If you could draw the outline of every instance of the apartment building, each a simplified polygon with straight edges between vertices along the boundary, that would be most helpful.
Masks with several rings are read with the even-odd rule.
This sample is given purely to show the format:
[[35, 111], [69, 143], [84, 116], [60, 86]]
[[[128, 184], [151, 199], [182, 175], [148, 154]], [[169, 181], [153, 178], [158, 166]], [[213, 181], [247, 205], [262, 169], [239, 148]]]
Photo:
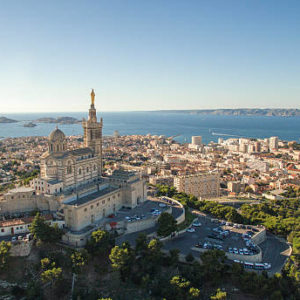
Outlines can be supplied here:
[[189, 175], [177, 176], [174, 179], [174, 185], [176, 189], [180, 192], [184, 192], [188, 194], [191, 194], [199, 198], [211, 198], [220, 196], [220, 181], [218, 172], [210, 173], [198, 173]]

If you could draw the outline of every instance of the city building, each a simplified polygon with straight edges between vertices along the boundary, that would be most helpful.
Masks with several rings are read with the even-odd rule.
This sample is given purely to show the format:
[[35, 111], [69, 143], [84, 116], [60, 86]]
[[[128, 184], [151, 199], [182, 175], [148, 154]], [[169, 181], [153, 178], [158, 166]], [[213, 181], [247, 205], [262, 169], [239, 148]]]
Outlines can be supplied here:
[[207, 172], [209, 173], [199, 173], [188, 175], [176, 176], [174, 179], [174, 187], [180, 192], [184, 192], [188, 194], [191, 194], [199, 198], [211, 198], [220, 196], [220, 184], [219, 173], [215, 172], [213, 173]]
[[270, 150], [275, 151], [279, 150], [278, 149], [278, 141], [279, 143], [278, 137], [270, 137], [269, 140], [269, 146]]
[[202, 145], [202, 136], [192, 136], [192, 144], [195, 145]]

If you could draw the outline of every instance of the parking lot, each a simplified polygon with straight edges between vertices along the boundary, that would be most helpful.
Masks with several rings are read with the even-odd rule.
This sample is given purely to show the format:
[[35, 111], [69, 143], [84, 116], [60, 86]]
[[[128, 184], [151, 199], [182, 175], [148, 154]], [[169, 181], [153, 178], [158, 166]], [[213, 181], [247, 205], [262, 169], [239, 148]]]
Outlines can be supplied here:
[[[233, 251], [230, 253], [243, 254], [243, 261], [247, 263], [247, 258], [251, 254], [251, 250], [243, 238], [243, 234], [249, 232], [256, 233], [257, 228], [251, 226], [247, 226], [244, 228], [236, 228], [232, 226], [221, 225], [217, 220], [214, 221], [210, 218], [204, 215], [198, 215], [198, 221], [202, 226], [191, 226], [193, 232], [186, 232], [172, 240], [167, 241], [163, 247], [168, 250], [173, 249], [179, 249], [182, 254], [186, 255], [191, 252], [196, 257], [200, 257], [200, 252], [192, 250], [198, 243], [198, 247], [204, 249], [220, 249], [226, 252]], [[273, 235], [267, 233], [266, 240], [258, 245], [262, 252], [262, 262], [270, 264], [268, 271], [272, 274], [280, 271], [289, 253], [289, 245], [284, 240], [280, 240]], [[228, 236], [223, 239], [211, 238], [218, 236], [218, 232], [213, 230], [218, 227], [222, 229], [222, 231], [229, 230]], [[246, 256], [244, 249], [247, 248], [248, 252]], [[235, 247], [238, 252], [233, 252]], [[203, 247], [208, 244], [210, 247]], [[239, 253], [241, 249], [243, 253]]]
[[134, 222], [143, 219], [151, 218], [157, 216], [161, 215], [160, 214], [168, 209], [168, 205], [158, 202], [151, 201], [147, 200], [136, 207], [132, 209], [129, 209], [123, 208], [118, 211], [117, 211], [115, 215], [111, 215], [108, 219], [112, 221], [118, 222], [121, 221]]
[[[111, 220], [122, 220], [122, 221], [126, 220], [128, 221], [127, 217], [133, 217], [143, 215], [145, 215], [145, 218], [153, 217], [153, 216], [159, 217], [159, 214], [153, 214], [154, 210], [158, 210], [162, 212], [167, 210], [171, 205], [172, 207], [172, 214], [175, 219], [182, 213], [182, 209], [176, 205], [172, 205], [163, 201], [148, 200], [136, 208], [130, 210], [126, 210], [122, 209], [121, 212], [119, 211], [117, 216]], [[116, 239], [116, 244], [121, 245], [124, 241], [128, 241], [133, 247], [135, 245], [135, 241], [140, 233], [144, 233], [148, 235], [156, 232], [157, 228], [157, 224], [155, 226], [144, 230], [128, 234], [122, 235]], [[167, 206], [160, 207], [163, 202]]]
[[[249, 228], [235, 228], [231, 226], [222, 225], [218, 222], [213, 220], [208, 217], [204, 216], [198, 216], [198, 220], [201, 226], [192, 226], [192, 232], [187, 232], [183, 234], [177, 238], [166, 243], [166, 248], [169, 249], [174, 248], [178, 248], [183, 254], [187, 254], [191, 252], [191, 248], [196, 246], [197, 247], [207, 249], [212, 249], [214, 248], [223, 250], [228, 252], [231, 248], [233, 254], [235, 248], [236, 254], [244, 254], [243, 248], [249, 249], [247, 255], [255, 254], [258, 249], [254, 247], [251, 252], [250, 246], [246, 245], [246, 244], [242, 237], [247, 234], [247, 232], [253, 235], [255, 233]], [[250, 236], [248, 235], [248, 239], [250, 240]]]

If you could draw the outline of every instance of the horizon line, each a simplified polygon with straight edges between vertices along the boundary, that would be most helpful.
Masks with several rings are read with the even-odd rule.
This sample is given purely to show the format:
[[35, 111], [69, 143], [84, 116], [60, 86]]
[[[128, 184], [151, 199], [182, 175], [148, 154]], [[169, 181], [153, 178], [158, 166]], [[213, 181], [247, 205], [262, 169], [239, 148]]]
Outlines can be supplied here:
[[[269, 108], [271, 107], [263, 108], [252, 108], [243, 107], [239, 108], [210, 108], [190, 109], [162, 109], [134, 110], [99, 110], [99, 112], [108, 112], [112, 113], [114, 112], [118, 113], [119, 112], [154, 112], [175, 111], [204, 111], [225, 110], [300, 110], [300, 108]], [[41, 113], [86, 113], [86, 111], [80, 111], [82, 110], [78, 111], [39, 111], [19, 112], [2, 112], [0, 115], [9, 114], [20, 114]]]

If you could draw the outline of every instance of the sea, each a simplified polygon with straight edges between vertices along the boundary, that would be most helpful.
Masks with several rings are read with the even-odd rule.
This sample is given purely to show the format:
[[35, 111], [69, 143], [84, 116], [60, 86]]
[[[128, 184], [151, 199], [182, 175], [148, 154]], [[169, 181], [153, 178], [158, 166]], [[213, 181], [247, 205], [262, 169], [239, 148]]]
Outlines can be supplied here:
[[[191, 137], [196, 135], [202, 136], [203, 143], [208, 143], [211, 141], [217, 141], [219, 137], [224, 139], [241, 137], [254, 138], [266, 138], [272, 136], [277, 136], [282, 140], [290, 141], [293, 140], [300, 142], [300, 117], [258, 116], [236, 116], [214, 115], [202, 115], [183, 113], [145, 112], [102, 112], [97, 115], [103, 118], [103, 135], [108, 136], [113, 135], [116, 130], [122, 135], [133, 135], [137, 134], [144, 135], [149, 133], [153, 135], [164, 135], [168, 137], [173, 136], [176, 141], [183, 143], [187, 143], [191, 142]], [[70, 116], [78, 119], [87, 118], [87, 112], [65, 113], [56, 113], [0, 114], [2, 116], [20, 121], [17, 123], [4, 123], [0, 124], [0, 138], [31, 136], [48, 136], [52, 130], [56, 127], [56, 124], [38, 123], [36, 127], [30, 128], [22, 126], [29, 121], [33, 121], [43, 117], [55, 117]], [[83, 130], [81, 124], [59, 124], [58, 127], [67, 135], [83, 135]]]

